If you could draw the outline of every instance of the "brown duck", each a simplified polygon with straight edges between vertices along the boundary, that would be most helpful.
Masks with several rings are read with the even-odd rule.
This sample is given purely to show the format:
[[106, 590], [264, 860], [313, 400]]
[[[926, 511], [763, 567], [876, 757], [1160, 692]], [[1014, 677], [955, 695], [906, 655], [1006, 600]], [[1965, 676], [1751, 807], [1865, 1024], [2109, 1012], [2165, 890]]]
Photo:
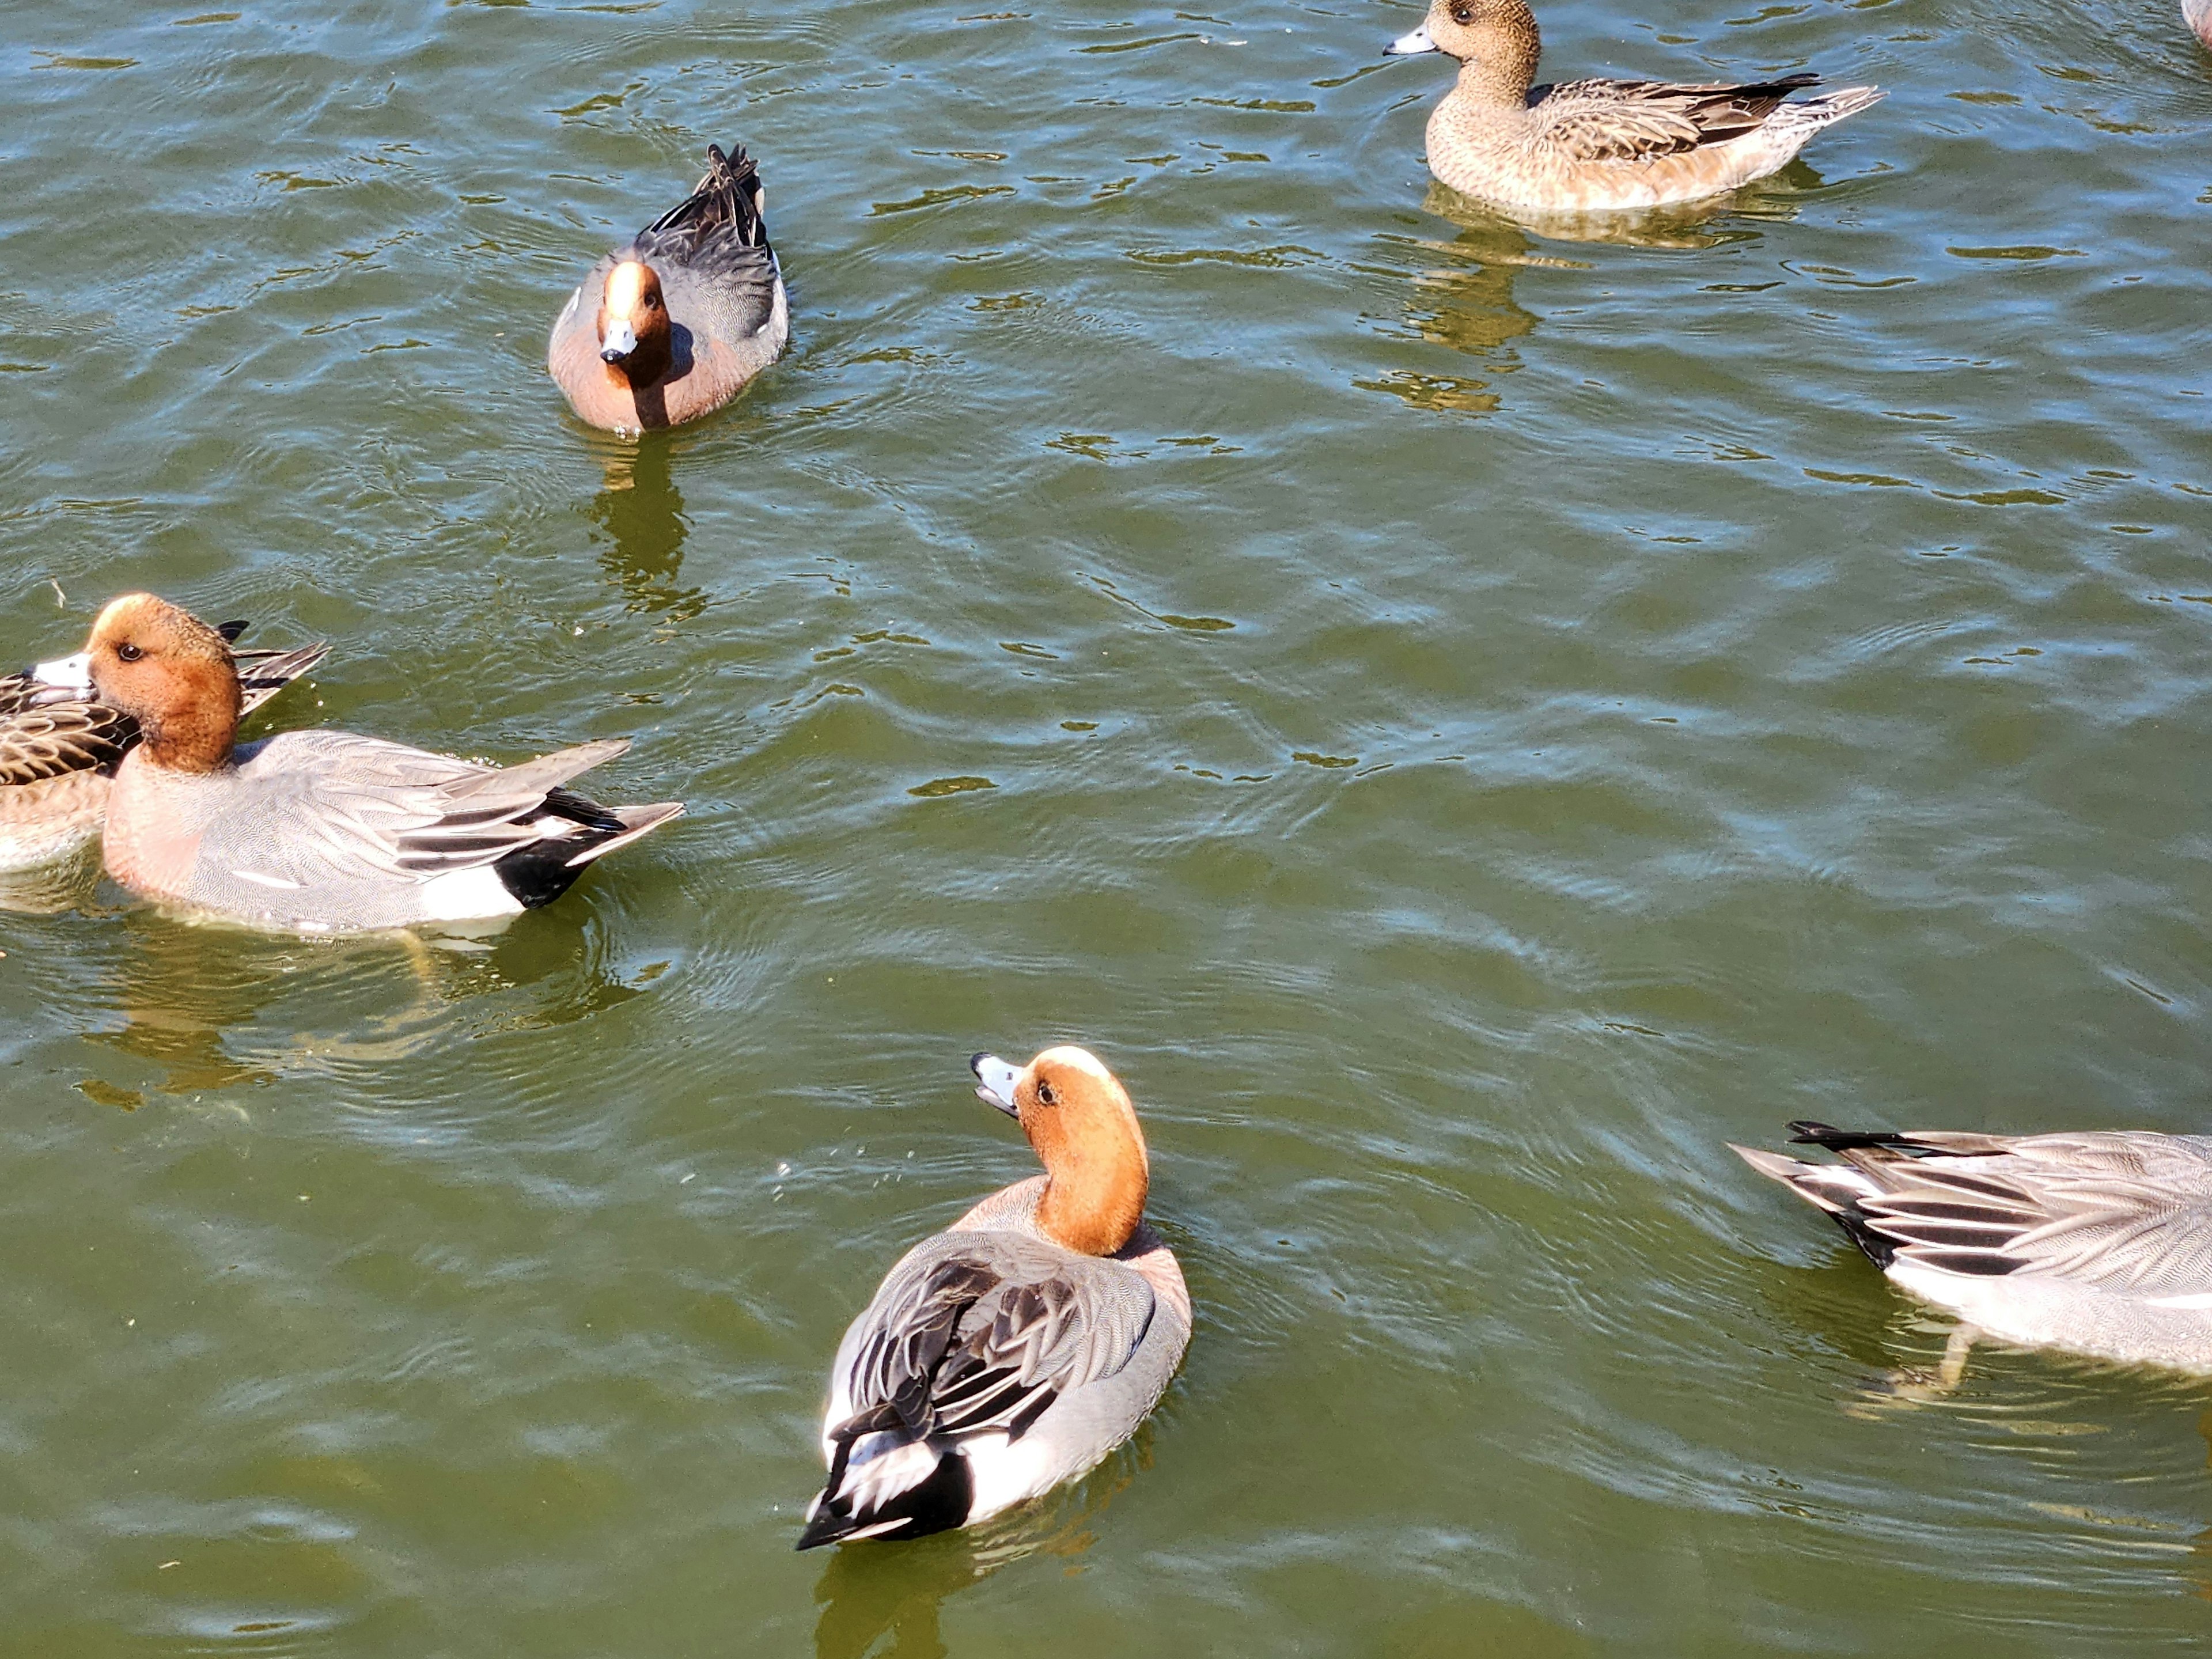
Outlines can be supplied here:
[[[36, 868], [65, 859], [100, 832], [114, 773], [126, 753], [141, 741], [141, 729], [133, 717], [104, 702], [84, 684], [80, 659], [64, 659], [0, 678], [0, 874]], [[251, 712], [322, 659], [328, 647], [319, 643], [289, 652], [262, 650], [232, 653], [243, 695], [241, 714]], [[228, 645], [248, 625], [241, 621], [222, 623], [217, 631]]]
[[1788, 102], [1789, 94], [1818, 84], [1819, 76], [1801, 72], [1764, 82], [1692, 84], [1595, 79], [1534, 86], [1540, 47], [1537, 22], [1526, 0], [1434, 0], [1424, 26], [1389, 45], [1390, 56], [1442, 52], [1462, 64], [1457, 84], [1432, 112], [1425, 131], [1429, 164], [1438, 179], [1463, 194], [1511, 207], [1561, 212], [1644, 208], [1712, 196], [1775, 172], [1788, 162], [1819, 130], [1880, 100], [1884, 93], [1874, 87], [1850, 87], [1815, 98]]
[[732, 156], [710, 145], [708, 171], [691, 196], [592, 266], [553, 325], [547, 368], [580, 419], [623, 434], [681, 424], [718, 410], [781, 354], [788, 337], [788, 304], [778, 261], [767, 237], [757, 169], [741, 145]]

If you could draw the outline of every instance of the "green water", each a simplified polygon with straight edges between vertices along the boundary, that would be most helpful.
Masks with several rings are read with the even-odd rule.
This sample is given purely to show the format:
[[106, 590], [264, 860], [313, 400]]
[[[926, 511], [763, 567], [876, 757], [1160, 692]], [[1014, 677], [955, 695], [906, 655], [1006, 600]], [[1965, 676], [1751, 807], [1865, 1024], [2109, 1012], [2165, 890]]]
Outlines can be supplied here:
[[[1585, 0], [1547, 8], [1549, 71], [1741, 76], [1806, 66], [1893, 93], [1724, 210], [1607, 245], [1546, 239], [1431, 191], [1419, 149], [1443, 62], [1378, 63], [1407, 5], [1169, 6], [238, 3], [238, 12], [14, 1], [0, 16], [0, 660], [72, 649], [100, 599], [138, 586], [332, 656], [270, 713], [502, 760], [601, 735], [639, 739], [594, 785], [691, 811], [476, 953], [256, 940], [161, 919], [105, 886], [52, 914], [0, 916], [0, 1650], [29, 1656], [1382, 1656], [2084, 1655], [2197, 1651], [2212, 1630], [2211, 1386], [2029, 1354], [1978, 1352], [1956, 1395], [1914, 1404], [1888, 1376], [1934, 1362], [1945, 1333], [1723, 1141], [1776, 1141], [1787, 1117], [1958, 1127], [2208, 1127], [2212, 442], [2206, 387], [2212, 68], [2166, 4], [1685, 3], [1651, 24]], [[971, 1098], [965, 1055], [1090, 1042], [1128, 1080], [1154, 1149], [1153, 1208], [1194, 1287], [1196, 1340], [1158, 1419], [1091, 1480], [974, 1538], [797, 1556], [826, 1367], [843, 1325], [903, 1246], [1033, 1164], [1009, 1125]], [[687, 188], [708, 141], [756, 151], [793, 291], [793, 351], [732, 410], [635, 447], [576, 426], [541, 370], [544, 333], [581, 267]]]

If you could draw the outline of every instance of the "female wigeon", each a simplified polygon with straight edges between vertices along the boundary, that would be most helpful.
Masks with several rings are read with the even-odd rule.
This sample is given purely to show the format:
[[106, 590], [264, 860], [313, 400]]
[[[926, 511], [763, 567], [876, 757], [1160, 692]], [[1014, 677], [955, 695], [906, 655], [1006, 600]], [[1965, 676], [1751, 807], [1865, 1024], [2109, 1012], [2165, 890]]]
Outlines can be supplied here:
[[1674, 84], [1645, 81], [1588, 80], [1534, 88], [1540, 47], [1537, 22], [1526, 0], [1433, 0], [1425, 25], [1385, 48], [1391, 56], [1442, 52], [1462, 63], [1456, 86], [1432, 112], [1425, 131], [1429, 163], [1437, 178], [1463, 194], [1512, 207], [1566, 212], [1647, 207], [1711, 196], [1773, 173], [1789, 162], [1819, 129], [1869, 106], [1885, 94], [1875, 87], [1852, 87], [1799, 102], [1785, 102], [1788, 94], [1818, 84], [1818, 76], [1800, 73], [1756, 84]]
[[680, 424], [718, 410], [781, 354], [789, 335], [787, 296], [762, 215], [762, 191], [755, 165], [740, 145], [732, 157], [710, 145], [708, 170], [690, 197], [592, 267], [556, 321], [549, 343], [548, 368], [580, 419], [623, 434]]
[[[100, 832], [113, 775], [124, 755], [140, 740], [137, 724], [119, 710], [94, 700], [74, 659], [63, 659], [0, 678], [0, 875], [40, 867], [68, 858]], [[324, 658], [328, 647], [319, 644], [289, 652], [258, 650], [231, 653], [240, 678], [243, 713], [251, 712]], [[227, 644], [234, 641], [248, 624], [228, 622], [216, 629]]]
[[1954, 1382], [1974, 1335], [2200, 1373], [2212, 1373], [2212, 1137], [2119, 1131], [2009, 1136], [1961, 1132], [1850, 1132], [1801, 1121], [1790, 1124], [1795, 1141], [1833, 1151], [1844, 1162], [1821, 1164], [1740, 1146], [1732, 1150], [1826, 1213], [1900, 1288], [1966, 1321], [1950, 1343], [1943, 1380]]
[[1191, 1336], [1190, 1301], [1175, 1255], [1141, 1218], [1149, 1182], [1145, 1142], [1130, 1099], [1115, 1076], [1085, 1048], [1047, 1048], [1021, 1069], [987, 1054], [972, 1058], [980, 1097], [1016, 1118], [1047, 1171], [1001, 1189], [900, 1259], [845, 1336], [835, 1360], [823, 1436], [828, 1483], [810, 1505], [798, 1549], [867, 1537], [907, 1538], [976, 1523], [1086, 1472], [1128, 1437], [1154, 1407], [1176, 1370]]
[[585, 865], [678, 815], [679, 803], [605, 808], [559, 787], [629, 747], [622, 738], [588, 744], [501, 769], [374, 738], [329, 731], [289, 732], [240, 749], [234, 741], [244, 700], [237, 669], [223, 636], [178, 607], [143, 592], [114, 600], [100, 615], [79, 664], [97, 699], [137, 722], [143, 740], [122, 758], [110, 793], [102, 844], [108, 872], [135, 892], [203, 912], [291, 932], [337, 932], [493, 919], [550, 902], [574, 882]]

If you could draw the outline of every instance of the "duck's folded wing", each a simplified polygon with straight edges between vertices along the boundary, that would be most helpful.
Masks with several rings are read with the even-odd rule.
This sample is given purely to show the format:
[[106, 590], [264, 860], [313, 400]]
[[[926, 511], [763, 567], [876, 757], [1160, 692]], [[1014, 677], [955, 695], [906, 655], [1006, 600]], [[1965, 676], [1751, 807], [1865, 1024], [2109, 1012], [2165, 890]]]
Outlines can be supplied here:
[[718, 146], [709, 146], [708, 171], [691, 196], [638, 233], [633, 244], [647, 259], [672, 260], [676, 266], [714, 277], [726, 285], [757, 286], [763, 301], [771, 293], [778, 269], [765, 228], [757, 166], [741, 145], [727, 156]]
[[134, 723], [118, 711], [98, 703], [70, 702], [0, 714], [0, 786], [27, 784], [77, 771], [112, 769], [137, 732]]
[[945, 1236], [943, 1248], [902, 1261], [879, 1290], [838, 1382], [850, 1415], [828, 1431], [834, 1440], [882, 1431], [902, 1431], [902, 1437], [941, 1441], [1000, 1432], [1016, 1439], [1064, 1392], [1118, 1373], [1138, 1351], [1156, 1313], [1156, 1298], [1143, 1278], [1116, 1263], [1070, 1259], [1016, 1234], [972, 1233]]
[[1541, 125], [1532, 141], [1572, 161], [1649, 161], [1744, 136], [1761, 127], [1792, 92], [1817, 84], [1819, 76], [1802, 73], [1765, 83], [1690, 85], [1638, 81], [1595, 81], [1565, 83], [1554, 88], [1533, 112]]
[[2144, 1133], [2105, 1132], [2013, 1138], [1932, 1132], [1886, 1136], [1800, 1136], [1838, 1151], [1867, 1188], [1850, 1196], [1857, 1223], [1895, 1248], [1897, 1255], [1946, 1271], [1984, 1275], [2028, 1273], [2154, 1298], [2212, 1307], [2212, 1140]]
[[320, 732], [284, 734], [266, 745], [248, 767], [254, 786], [252, 802], [208, 827], [200, 843], [199, 861], [271, 886], [311, 886], [374, 879], [420, 882], [483, 866], [585, 823], [605, 819], [616, 832], [623, 827], [610, 814], [559, 786], [626, 750], [627, 739], [610, 739], [581, 745], [501, 769], [369, 738]]
[[255, 649], [234, 652], [243, 700], [242, 712], [249, 713], [264, 704], [294, 679], [313, 670], [326, 656], [330, 647], [325, 641], [289, 651]]

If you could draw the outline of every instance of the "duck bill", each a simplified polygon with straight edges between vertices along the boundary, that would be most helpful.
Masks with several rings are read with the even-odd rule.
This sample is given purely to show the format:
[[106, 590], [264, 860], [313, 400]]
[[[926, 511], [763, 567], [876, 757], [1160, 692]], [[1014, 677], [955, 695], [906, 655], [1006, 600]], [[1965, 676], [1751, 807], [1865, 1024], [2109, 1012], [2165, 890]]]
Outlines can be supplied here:
[[94, 690], [90, 673], [89, 653], [78, 653], [70, 657], [38, 663], [29, 672], [29, 678], [40, 683], [40, 689], [33, 693], [31, 700], [36, 706], [78, 699], [93, 694]]
[[1437, 50], [1425, 25], [1391, 41], [1384, 49], [1384, 55], [1397, 56], [1410, 56], [1434, 52]]
[[1020, 1069], [988, 1053], [978, 1053], [971, 1057], [971, 1069], [977, 1079], [977, 1097], [1010, 1116], [1019, 1117], [1015, 1093], [1021, 1073]]
[[636, 350], [637, 340], [632, 325], [626, 319], [610, 322], [602, 342], [599, 355], [603, 362], [611, 365], [619, 364]]

